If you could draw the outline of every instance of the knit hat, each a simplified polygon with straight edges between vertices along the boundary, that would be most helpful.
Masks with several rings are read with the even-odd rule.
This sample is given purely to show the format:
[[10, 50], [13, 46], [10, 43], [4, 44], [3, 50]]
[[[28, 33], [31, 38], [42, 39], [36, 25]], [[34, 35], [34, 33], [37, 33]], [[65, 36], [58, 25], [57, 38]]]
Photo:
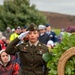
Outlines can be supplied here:
[[5, 52], [5, 49], [2, 49], [0, 52], [0, 54], [3, 52]]

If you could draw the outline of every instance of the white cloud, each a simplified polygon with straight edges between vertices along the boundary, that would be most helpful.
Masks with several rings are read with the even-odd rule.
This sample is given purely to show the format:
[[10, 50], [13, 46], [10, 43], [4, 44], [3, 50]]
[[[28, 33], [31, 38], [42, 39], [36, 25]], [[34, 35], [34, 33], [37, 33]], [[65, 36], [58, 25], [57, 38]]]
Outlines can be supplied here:
[[45, 11], [56, 12], [66, 14], [75, 15], [75, 0], [39, 0], [41, 1], [35, 0], [30, 0], [30, 2], [36, 4], [36, 8], [40, 10]]
[[0, 4], [2, 5], [4, 0], [0, 0]]

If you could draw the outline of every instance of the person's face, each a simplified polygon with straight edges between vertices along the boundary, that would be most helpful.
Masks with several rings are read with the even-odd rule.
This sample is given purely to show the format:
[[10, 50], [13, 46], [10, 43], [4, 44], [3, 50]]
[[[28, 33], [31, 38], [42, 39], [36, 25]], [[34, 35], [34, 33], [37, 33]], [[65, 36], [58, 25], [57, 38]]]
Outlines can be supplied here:
[[26, 32], [26, 29], [21, 30], [24, 32]]
[[29, 41], [32, 43], [36, 43], [37, 39], [38, 41], [39, 34], [37, 30], [35, 31], [30, 31], [28, 34]]
[[16, 29], [16, 33], [19, 34], [21, 33], [21, 29]]
[[45, 29], [40, 29], [42, 30], [39, 30], [40, 33], [45, 33]]
[[7, 63], [9, 60], [9, 56], [6, 52], [2, 52], [1, 55], [1, 59], [3, 63]]
[[49, 27], [46, 27], [46, 31], [51, 31], [51, 26], [47, 26]]

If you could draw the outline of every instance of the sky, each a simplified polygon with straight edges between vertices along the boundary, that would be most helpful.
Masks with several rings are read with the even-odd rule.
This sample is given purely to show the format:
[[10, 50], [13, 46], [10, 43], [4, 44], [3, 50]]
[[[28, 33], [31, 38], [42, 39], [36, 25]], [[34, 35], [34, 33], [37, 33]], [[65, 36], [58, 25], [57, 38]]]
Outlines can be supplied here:
[[[43, 11], [54, 12], [64, 14], [70, 15], [74, 15], [75, 17], [75, 0], [30, 0], [31, 5], [32, 4], [35, 4], [36, 5], [36, 9]], [[0, 4], [4, 3], [3, 2], [3, 0], [0, 0]]]

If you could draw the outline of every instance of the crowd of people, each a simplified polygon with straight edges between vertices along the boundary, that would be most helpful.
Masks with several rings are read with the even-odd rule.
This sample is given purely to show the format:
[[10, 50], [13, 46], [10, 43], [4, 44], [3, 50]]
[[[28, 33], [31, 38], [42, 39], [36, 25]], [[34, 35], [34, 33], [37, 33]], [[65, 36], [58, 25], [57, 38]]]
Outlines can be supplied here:
[[37, 27], [38, 26], [33, 23], [32, 22], [29, 26], [25, 26], [21, 28], [19, 25], [17, 28], [10, 29], [12, 28], [8, 27], [7, 26], [6, 31], [2, 32], [0, 32], [0, 75], [48, 75], [48, 70], [46, 66], [48, 65], [46, 65], [47, 63], [43, 60], [42, 56], [44, 53], [49, 52], [49, 49], [52, 49], [55, 45], [55, 43], [60, 43], [62, 39], [62, 35], [61, 37], [62, 34], [58, 36], [56, 35], [54, 31], [52, 31], [51, 26], [50, 24], [42, 25], [42, 24]]

